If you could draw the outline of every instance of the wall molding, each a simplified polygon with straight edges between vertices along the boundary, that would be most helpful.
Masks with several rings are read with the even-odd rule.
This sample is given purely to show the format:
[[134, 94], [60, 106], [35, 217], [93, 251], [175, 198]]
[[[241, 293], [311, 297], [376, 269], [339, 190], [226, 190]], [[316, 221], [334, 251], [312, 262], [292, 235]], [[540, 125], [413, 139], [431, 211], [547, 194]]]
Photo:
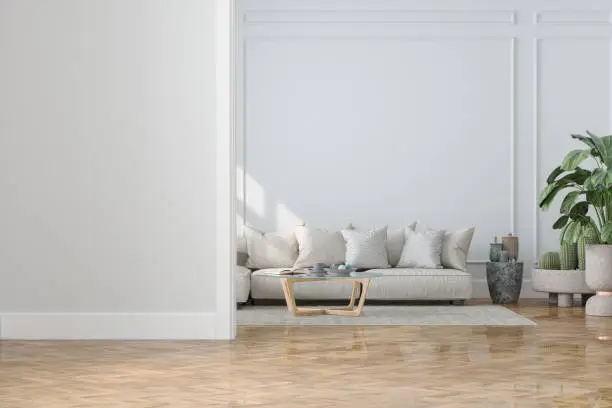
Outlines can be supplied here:
[[[541, 75], [540, 68], [540, 51], [542, 43], [545, 40], [585, 41], [590, 40], [607, 40], [612, 42], [612, 33], [609, 35], [588, 35], [584, 36], [564, 35], [541, 35], [534, 38], [532, 44], [533, 50], [532, 57], [533, 61], [532, 65], [533, 85], [532, 93], [533, 113], [532, 131], [533, 149], [534, 191], [533, 190], [534, 202], [537, 203], [541, 187], [539, 179], [540, 177], [540, 165], [539, 161], [540, 147], [540, 92], [539, 87]], [[534, 214], [533, 237], [534, 259], [539, 259], [540, 237], [540, 231], [539, 226], [541, 209], [535, 204]], [[612, 113], [610, 116], [610, 122], [612, 127]]]
[[41, 339], [107, 339], [111, 340], [136, 339], [221, 339], [226, 337], [224, 331], [219, 332], [216, 327], [219, 316], [214, 313], [1, 313], [0, 318], [0, 339], [36, 340]]
[[[516, 126], [516, 37], [505, 35], [495, 35], [489, 36], [477, 35], [455, 36], [442, 35], [438, 36], [401, 34], [395, 35], [351, 35], [347, 36], [327, 35], [246, 35], [241, 32], [243, 36], [239, 49], [240, 71], [237, 77], [241, 86], [240, 93], [242, 102], [241, 106], [242, 112], [237, 114], [239, 122], [236, 128], [240, 129], [238, 145], [241, 158], [242, 171], [239, 177], [238, 191], [242, 194], [243, 199], [240, 208], [243, 224], [247, 224], [247, 205], [246, 180], [247, 169], [246, 160], [246, 128], [245, 123], [246, 97], [247, 93], [246, 82], [247, 62], [245, 56], [248, 43], [255, 40], [277, 41], [315, 39], [342, 39], [353, 40], [374, 39], [378, 40], [391, 39], [400, 39], [411, 42], [426, 41], [498, 41], [503, 40], [508, 41], [510, 55], [509, 78], [510, 93], [509, 132], [509, 181], [510, 185], [509, 200], [509, 231], [516, 232]], [[488, 261], [477, 260], [470, 263], [484, 263]]]
[[215, 5], [215, 33], [216, 49], [215, 53], [216, 75], [216, 184], [216, 227], [215, 280], [214, 285], [216, 294], [215, 299], [214, 330], [209, 338], [224, 339], [234, 339], [236, 335], [236, 307], [234, 289], [234, 280], [236, 264], [236, 121], [236, 88], [235, 84], [236, 70], [236, 0], [216, 0]]
[[[539, 135], [540, 131], [539, 106], [540, 99], [539, 94], [539, 81], [540, 77], [539, 68], [539, 56], [540, 38], [535, 38], [533, 42], [533, 52], [532, 56], [533, 60], [532, 72], [533, 78], [532, 98], [533, 108], [532, 137], [534, 182], [534, 203], [538, 203], [538, 199], [540, 190], [539, 184]], [[534, 207], [533, 240], [533, 249], [534, 247], [533, 259], [539, 259], [539, 214], [541, 210], [537, 204]]]
[[509, 127], [510, 143], [510, 170], [510, 215], [510, 232], [515, 233], [516, 231], [516, 145], [516, 141], [517, 137], [516, 132], [516, 38], [512, 37], [510, 44], [510, 77], [509, 81], [510, 87], [510, 115], [509, 113], [510, 121]]
[[612, 10], [601, 10], [589, 9], [567, 10], [557, 9], [555, 10], [544, 10], [536, 11], [533, 15], [533, 21], [535, 25], [571, 25], [594, 26], [612, 26]]
[[409, 24], [426, 24], [430, 23], [439, 24], [495, 24], [512, 25], [516, 24], [516, 12], [512, 10], [415, 10], [382, 8], [380, 9], [342, 10], [320, 9], [305, 9], [301, 10], [291, 9], [259, 10], [245, 11], [242, 17], [243, 24], [288, 24], [323, 23], [342, 24], [346, 23], [369, 24], [392, 24], [396, 23]]

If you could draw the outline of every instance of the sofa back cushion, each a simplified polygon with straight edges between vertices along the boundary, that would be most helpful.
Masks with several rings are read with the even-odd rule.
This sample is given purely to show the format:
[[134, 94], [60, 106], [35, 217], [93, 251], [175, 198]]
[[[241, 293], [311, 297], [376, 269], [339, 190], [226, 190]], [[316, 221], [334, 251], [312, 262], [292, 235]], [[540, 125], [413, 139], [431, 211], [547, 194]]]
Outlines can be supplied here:
[[441, 257], [442, 245], [445, 233], [445, 230], [437, 230], [415, 231], [409, 228], [405, 228], [405, 242], [400, 259], [396, 267], [413, 268], [429, 268], [433, 269], [442, 268]]
[[297, 258], [298, 252], [298, 246], [294, 231], [265, 233], [251, 227], [245, 226], [243, 229], [247, 248], [248, 256], [247, 267], [253, 269], [292, 267]]
[[[467, 260], [472, 239], [475, 231], [475, 227], [454, 230], [456, 231], [446, 231], [442, 244], [441, 261], [444, 268], [457, 269], [463, 271], [467, 271]], [[421, 223], [417, 223], [416, 228], [417, 231], [422, 231], [431, 230], [431, 228]]]
[[294, 264], [294, 268], [307, 268], [316, 263], [323, 263], [328, 265], [345, 263], [345, 242], [342, 234], [338, 231], [329, 231], [325, 229], [314, 228], [305, 225], [301, 226], [296, 226], [295, 233], [299, 249], [299, 254]]
[[395, 267], [398, 263], [401, 257], [401, 256], [405, 241], [405, 229], [408, 228], [414, 230], [417, 222], [414, 222], [406, 227], [398, 228], [392, 228], [388, 229], [387, 234], [387, 247], [388, 259], [390, 266]]
[[[415, 221], [408, 225], [399, 228], [393, 227], [389, 227], [387, 230], [387, 252], [388, 262], [391, 267], [395, 267], [399, 261], [401, 256], [405, 240], [405, 228], [415, 229], [417, 222]], [[364, 230], [364, 228], [359, 227], [355, 227], [352, 223], [344, 229], [357, 229]]]
[[385, 268], [389, 266], [387, 250], [387, 227], [367, 231], [361, 231], [354, 229], [346, 229], [341, 232], [346, 242], [346, 250], [345, 263], [355, 268]]
[[457, 269], [463, 271], [467, 271], [467, 260], [469, 251], [475, 228], [473, 227], [449, 232], [447, 231], [444, 238], [441, 256], [442, 265], [446, 268]]

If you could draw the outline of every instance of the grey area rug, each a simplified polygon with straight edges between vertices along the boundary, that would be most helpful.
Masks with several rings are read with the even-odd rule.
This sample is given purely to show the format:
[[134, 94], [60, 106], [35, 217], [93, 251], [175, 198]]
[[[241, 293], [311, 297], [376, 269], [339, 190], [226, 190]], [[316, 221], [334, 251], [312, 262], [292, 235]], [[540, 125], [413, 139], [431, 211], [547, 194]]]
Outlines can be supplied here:
[[360, 317], [350, 317], [326, 315], [316, 316], [294, 316], [283, 306], [244, 306], [237, 311], [237, 321], [238, 325], [258, 326], [263, 325], [287, 326], [298, 325], [338, 325], [361, 326], [371, 325], [408, 326], [433, 325], [440, 326], [471, 326], [475, 325], [490, 326], [535, 326], [535, 323], [502, 306], [495, 305], [447, 306], [412, 305], [408, 306], [370, 306], [366, 305]]

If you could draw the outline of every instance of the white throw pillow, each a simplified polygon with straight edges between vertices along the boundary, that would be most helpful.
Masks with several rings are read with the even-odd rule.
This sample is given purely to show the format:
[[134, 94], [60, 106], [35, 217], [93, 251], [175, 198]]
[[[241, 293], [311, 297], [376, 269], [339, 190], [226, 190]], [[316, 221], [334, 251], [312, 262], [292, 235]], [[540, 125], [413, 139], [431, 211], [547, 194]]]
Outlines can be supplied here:
[[[442, 265], [446, 268], [456, 269], [466, 271], [467, 269], [467, 260], [472, 239], [475, 231], [475, 227], [456, 230], [457, 231], [446, 231], [442, 245], [441, 260]], [[432, 229], [419, 223], [415, 229], [419, 231], [431, 230]]]
[[341, 232], [346, 242], [346, 264], [350, 265], [355, 268], [387, 268], [389, 265], [387, 251], [387, 226], [379, 229], [368, 231], [361, 231], [353, 229], [346, 229]]
[[407, 227], [396, 229], [392, 229], [388, 230], [387, 235], [387, 245], [388, 259], [389, 263], [393, 268], [397, 265], [401, 257], [401, 256], [405, 241], [405, 228], [415, 229], [416, 223], [415, 221]]
[[443, 267], [467, 271], [467, 260], [469, 251], [475, 228], [472, 227], [446, 233], [443, 242], [441, 257]]
[[247, 246], [248, 259], [247, 263], [247, 267], [253, 269], [275, 268], [292, 267], [297, 257], [298, 251], [298, 244], [294, 232], [282, 232], [264, 233], [251, 227], [245, 226], [243, 230]]
[[397, 267], [417, 268], [438, 269], [442, 268], [441, 259], [441, 253], [445, 230], [414, 231], [409, 228], [405, 228], [405, 244], [399, 261]]
[[345, 255], [345, 243], [341, 233], [338, 231], [330, 231], [323, 229], [318, 229], [305, 226], [298, 226], [295, 230], [295, 235], [297, 239], [299, 250], [299, 254], [293, 268], [305, 268], [310, 267], [316, 263], [323, 263], [328, 265], [344, 263]]
[[[388, 228], [387, 233], [387, 249], [388, 261], [391, 267], [395, 267], [400, 259], [404, 244], [405, 240], [404, 236], [405, 234], [405, 228], [410, 228], [414, 230], [418, 222], [415, 221], [406, 227], [396, 228], [392, 229]], [[345, 228], [351, 230], [356, 228], [351, 224]]]

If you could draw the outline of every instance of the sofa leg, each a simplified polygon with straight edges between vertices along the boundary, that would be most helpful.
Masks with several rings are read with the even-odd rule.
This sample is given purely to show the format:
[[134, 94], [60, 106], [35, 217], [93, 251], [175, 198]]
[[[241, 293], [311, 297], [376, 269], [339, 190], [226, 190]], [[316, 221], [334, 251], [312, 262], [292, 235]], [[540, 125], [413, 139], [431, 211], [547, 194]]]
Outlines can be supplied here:
[[466, 301], [463, 299], [459, 299], [461, 300], [452, 300], [451, 303], [452, 305], [461, 306], [465, 305]]
[[549, 305], [554, 305], [554, 306], [558, 305], [558, 294], [556, 293], [549, 293]]
[[573, 294], [560, 294], [562, 293], [558, 294], [558, 307], [572, 307], [573, 305]]

